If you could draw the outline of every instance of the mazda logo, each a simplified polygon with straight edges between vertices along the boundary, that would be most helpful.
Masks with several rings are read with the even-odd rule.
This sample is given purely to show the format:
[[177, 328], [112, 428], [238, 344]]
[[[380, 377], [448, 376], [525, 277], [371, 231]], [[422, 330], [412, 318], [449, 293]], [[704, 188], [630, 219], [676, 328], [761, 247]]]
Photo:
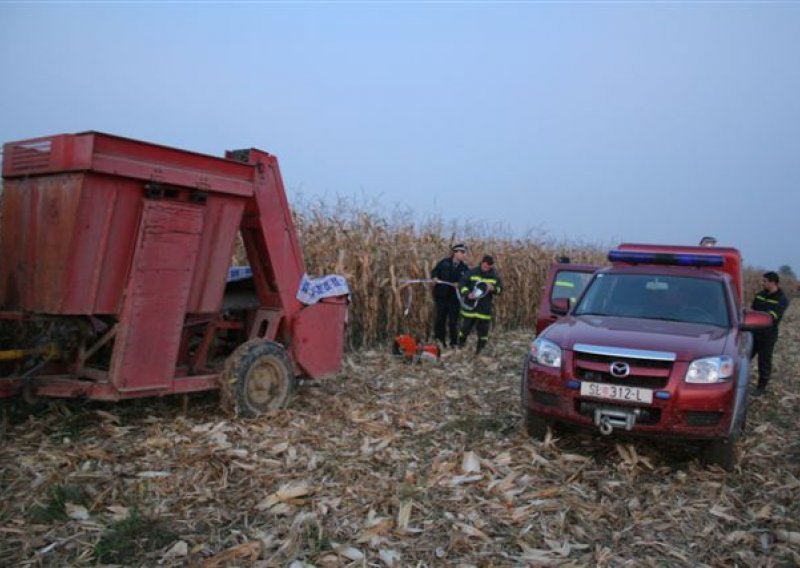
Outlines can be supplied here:
[[617, 377], [627, 377], [630, 373], [630, 367], [627, 363], [623, 362], [613, 362], [610, 366], [610, 372], [612, 376]]

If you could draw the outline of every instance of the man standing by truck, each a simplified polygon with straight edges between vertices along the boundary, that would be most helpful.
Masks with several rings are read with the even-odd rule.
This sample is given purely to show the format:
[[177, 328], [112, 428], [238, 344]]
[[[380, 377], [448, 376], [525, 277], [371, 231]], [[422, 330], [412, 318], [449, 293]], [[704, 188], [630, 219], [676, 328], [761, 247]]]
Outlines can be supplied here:
[[779, 277], [776, 272], [770, 271], [763, 274], [761, 281], [762, 290], [756, 294], [751, 306], [753, 310], [765, 312], [771, 315], [773, 319], [773, 323], [771, 327], [753, 332], [753, 349], [751, 357], [758, 356], [758, 386], [753, 396], [760, 396], [764, 394], [771, 378], [773, 350], [778, 338], [778, 326], [788, 305], [788, 299], [779, 286]]
[[494, 268], [494, 260], [492, 256], [485, 254], [479, 266], [466, 273], [462, 278], [459, 287], [462, 295], [465, 299], [465, 307], [461, 310], [462, 322], [458, 338], [458, 347], [463, 347], [473, 327], [476, 327], [478, 336], [476, 354], [480, 353], [487, 343], [492, 317], [492, 302], [494, 295], [501, 293], [503, 285], [502, 281]]
[[439, 261], [432, 271], [431, 276], [439, 281], [435, 285], [433, 290], [436, 311], [434, 325], [434, 334], [436, 339], [443, 347], [447, 346], [445, 333], [449, 331], [450, 347], [456, 347], [458, 339], [458, 320], [460, 304], [457, 294], [456, 287], [464, 274], [470, 269], [465, 262], [466, 252], [466, 246], [460, 243], [451, 247], [451, 255]]

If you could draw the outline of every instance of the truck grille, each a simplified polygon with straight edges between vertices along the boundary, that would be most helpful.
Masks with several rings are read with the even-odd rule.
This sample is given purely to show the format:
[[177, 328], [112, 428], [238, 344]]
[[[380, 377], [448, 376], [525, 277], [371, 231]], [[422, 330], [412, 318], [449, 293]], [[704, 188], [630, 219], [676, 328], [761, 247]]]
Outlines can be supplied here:
[[[667, 386], [673, 362], [662, 357], [651, 359], [617, 355], [610, 348], [608, 354], [601, 354], [596, 352], [599, 348], [592, 353], [578, 351], [578, 345], [574, 353], [574, 376], [580, 380], [619, 385], [655, 389], [662, 389]], [[611, 366], [615, 363], [625, 363], [630, 370], [628, 375], [624, 377], [613, 376], [611, 372]]]
[[579, 357], [583, 361], [599, 363], [607, 365], [617, 361], [623, 361], [632, 366], [635, 365], [640, 368], [665, 369], [670, 369], [672, 365], [672, 361], [620, 357], [614, 356], [585, 353], [576, 353], [576, 357]]
[[577, 379], [593, 382], [612, 384], [653, 389], [662, 389], [666, 387], [668, 382], [668, 377], [637, 376], [633, 367], [630, 375], [624, 378], [613, 377], [610, 373], [606, 373], [578, 368], [575, 374]]

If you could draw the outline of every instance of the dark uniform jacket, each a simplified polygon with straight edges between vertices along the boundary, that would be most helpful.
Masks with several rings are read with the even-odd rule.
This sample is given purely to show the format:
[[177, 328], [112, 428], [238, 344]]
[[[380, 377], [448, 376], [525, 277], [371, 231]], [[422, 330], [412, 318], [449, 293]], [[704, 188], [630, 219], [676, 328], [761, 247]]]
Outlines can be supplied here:
[[789, 302], [783, 291], [779, 288], [773, 293], [768, 293], [762, 290], [757, 293], [752, 303], [751, 309], [768, 313], [773, 317], [773, 324], [769, 331], [777, 332], [779, 324], [787, 307]]
[[500, 294], [503, 288], [503, 284], [501, 279], [497, 272], [493, 268], [486, 272], [481, 271], [481, 265], [467, 272], [462, 278], [459, 284], [459, 290], [465, 302], [471, 303], [467, 296], [477, 283], [493, 284], [494, 291], [486, 294], [479, 299], [476, 306], [473, 310], [462, 310], [462, 316], [469, 317], [476, 317], [482, 319], [491, 319], [493, 297]]
[[[451, 257], [446, 257], [439, 261], [432, 271], [430, 276], [437, 279], [455, 284], [459, 283], [464, 274], [470, 269], [464, 262], [456, 261]], [[456, 291], [454, 287], [443, 284], [436, 284], [434, 287], [434, 298], [441, 300], [457, 300]]]

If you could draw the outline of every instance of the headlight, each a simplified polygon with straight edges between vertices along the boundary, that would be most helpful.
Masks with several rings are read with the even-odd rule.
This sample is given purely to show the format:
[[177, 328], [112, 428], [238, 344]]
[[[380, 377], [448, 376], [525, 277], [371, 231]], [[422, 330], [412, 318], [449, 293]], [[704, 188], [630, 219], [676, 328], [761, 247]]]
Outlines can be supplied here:
[[532, 342], [530, 350], [531, 358], [538, 363], [545, 366], [559, 368], [561, 365], [561, 349], [554, 343], [545, 339], [537, 339]]
[[734, 371], [733, 358], [725, 356], [723, 357], [710, 357], [696, 360], [691, 363], [687, 371], [685, 379], [687, 383], [693, 383], [708, 384], [720, 382], [731, 377]]

